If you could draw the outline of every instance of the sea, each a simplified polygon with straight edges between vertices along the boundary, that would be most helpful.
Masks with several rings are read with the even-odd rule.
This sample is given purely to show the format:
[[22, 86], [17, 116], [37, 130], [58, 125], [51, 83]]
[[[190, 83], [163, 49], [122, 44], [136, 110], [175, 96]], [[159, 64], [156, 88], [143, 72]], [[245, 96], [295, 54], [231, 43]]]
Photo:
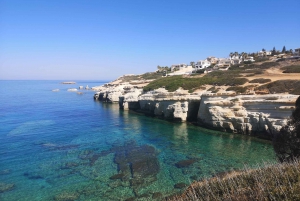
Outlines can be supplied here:
[[[271, 142], [247, 136], [220, 132], [209, 130], [187, 123], [171, 122], [129, 111], [120, 110], [118, 104], [98, 102], [93, 99], [94, 91], [82, 89], [77, 92], [69, 92], [68, 88], [90, 87], [103, 85], [108, 81], [77, 81], [73, 85], [62, 84], [60, 80], [48, 81], [7, 81], [1, 80], [0, 87], [0, 201], [81, 200], [85, 201], [112, 200], [161, 200], [168, 196], [181, 193], [193, 182], [224, 174], [224, 172], [246, 168], [256, 167], [264, 163], [272, 163], [276, 161]], [[51, 91], [58, 88], [60, 91]]]

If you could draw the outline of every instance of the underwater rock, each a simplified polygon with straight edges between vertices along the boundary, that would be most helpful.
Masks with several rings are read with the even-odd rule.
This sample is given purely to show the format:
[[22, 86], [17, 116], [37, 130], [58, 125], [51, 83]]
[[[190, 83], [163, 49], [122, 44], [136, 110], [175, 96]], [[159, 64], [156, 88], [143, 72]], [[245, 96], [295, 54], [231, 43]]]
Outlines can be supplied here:
[[1, 193], [12, 190], [15, 186], [15, 184], [11, 184], [3, 183], [1, 181], [0, 186], [0, 193]]
[[29, 179], [33, 180], [40, 179], [44, 179], [44, 177], [38, 174], [33, 173], [25, 172], [23, 175]]
[[6, 170], [1, 170], [0, 173], [0, 175], [6, 175], [11, 173], [11, 170], [9, 169], [4, 169]]
[[67, 192], [63, 192], [60, 194], [55, 196], [54, 199], [54, 200], [59, 201], [73, 201], [79, 198], [79, 194], [75, 192], [73, 193]]
[[128, 198], [124, 201], [133, 201], [137, 199], [135, 197], [131, 197], [129, 198]]
[[198, 176], [194, 175], [189, 178], [193, 180], [198, 180]]
[[118, 165], [118, 171], [126, 175], [130, 174], [132, 178], [142, 178], [156, 175], [159, 171], [160, 168], [159, 163], [157, 158], [157, 154], [155, 148], [149, 145], [135, 146], [131, 144], [126, 145], [128, 146], [120, 147], [117, 148], [114, 160], [117, 165]]
[[109, 182], [109, 187], [114, 189], [115, 188], [120, 187], [118, 186], [122, 186], [122, 184], [120, 180], [115, 180], [117, 181], [114, 181], [110, 183]]
[[124, 176], [124, 174], [120, 173], [121, 174], [116, 174], [110, 177], [111, 180], [122, 179]]
[[137, 178], [138, 179], [134, 179], [130, 180], [130, 185], [133, 186], [139, 186], [143, 184], [144, 184], [144, 180], [143, 179]]
[[[150, 195], [146, 193], [139, 195], [138, 198], [142, 198], [143, 199], [144, 198], [149, 198]], [[150, 199], [146, 199], [148, 200]]]
[[163, 194], [159, 192], [156, 192], [152, 194], [152, 199], [157, 199], [162, 197], [163, 195]]
[[92, 157], [94, 153], [94, 151], [90, 150], [85, 150], [81, 152], [78, 156], [79, 159], [85, 160], [89, 160], [91, 157], [92, 159]]
[[179, 189], [180, 189], [184, 188], [188, 186], [187, 184], [180, 182], [182, 183], [178, 183], [174, 185], [174, 188]]
[[196, 159], [189, 159], [187, 160], [182, 160], [176, 163], [175, 164], [176, 167], [179, 168], [183, 168], [187, 167], [191, 165], [197, 161]]
[[65, 165], [60, 168], [62, 169], [71, 169], [79, 166], [79, 164], [75, 162], [68, 162], [64, 164]]

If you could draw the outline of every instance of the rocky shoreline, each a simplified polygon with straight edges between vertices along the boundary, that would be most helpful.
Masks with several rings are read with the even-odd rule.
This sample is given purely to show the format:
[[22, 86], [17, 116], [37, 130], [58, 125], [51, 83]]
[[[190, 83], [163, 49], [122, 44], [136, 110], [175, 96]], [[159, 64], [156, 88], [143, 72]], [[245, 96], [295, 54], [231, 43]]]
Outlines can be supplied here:
[[256, 136], [268, 139], [274, 131], [278, 131], [286, 123], [294, 108], [294, 104], [299, 95], [294, 95], [285, 93], [279, 94], [270, 94], [258, 95], [254, 92], [246, 94], [237, 94], [233, 91], [221, 91], [214, 93], [208, 90], [203, 90], [196, 93], [189, 93], [185, 90], [179, 89], [174, 92], [169, 92], [163, 88], [158, 89], [145, 93], [140, 82], [136, 83], [122, 82], [119, 79], [115, 81], [99, 87], [91, 88], [97, 92], [93, 95], [95, 100], [111, 103], [118, 103], [120, 108], [124, 110], [131, 110], [167, 120], [185, 122], [193, 122], [201, 126], [212, 129], [228, 132]]

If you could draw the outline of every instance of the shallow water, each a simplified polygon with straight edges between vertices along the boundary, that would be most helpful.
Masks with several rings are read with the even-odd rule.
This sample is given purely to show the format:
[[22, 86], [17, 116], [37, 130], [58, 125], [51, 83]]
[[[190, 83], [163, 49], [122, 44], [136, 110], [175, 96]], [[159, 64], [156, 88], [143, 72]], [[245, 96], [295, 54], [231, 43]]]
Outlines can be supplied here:
[[[67, 88], [73, 88], [81, 85], [98, 86], [104, 82], [96, 82], [80, 81], [73, 85], [63, 85], [58, 81], [1, 81], [0, 116], [0, 200], [8, 201], [15, 200], [105, 200], [125, 200], [129, 198], [137, 200], [158, 200], [165, 196], [182, 191], [185, 184], [223, 172], [257, 164], [263, 161], [274, 161], [274, 153], [270, 143], [249, 137], [212, 131], [183, 123], [173, 123], [137, 114], [127, 111], [120, 111], [117, 104], [107, 104], [94, 101], [92, 91], [82, 90], [83, 94], [79, 95], [75, 92], [67, 92]], [[59, 93], [50, 90], [59, 88]]]

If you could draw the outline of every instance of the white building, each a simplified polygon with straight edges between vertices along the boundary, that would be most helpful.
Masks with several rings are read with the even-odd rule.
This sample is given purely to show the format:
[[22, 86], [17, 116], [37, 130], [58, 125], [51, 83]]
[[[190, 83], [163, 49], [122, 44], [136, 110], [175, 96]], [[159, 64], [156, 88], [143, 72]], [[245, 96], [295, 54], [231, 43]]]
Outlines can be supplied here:
[[182, 70], [182, 69], [187, 67], [187, 65], [185, 64], [175, 64], [171, 66], [171, 71]]
[[300, 48], [296, 48], [295, 50], [294, 48], [294, 55], [296, 56], [300, 56]]
[[244, 63], [245, 61], [248, 62], [246, 61], [254, 62], [255, 61], [253, 57], [252, 56], [248, 56], [248, 57], [244, 59]]
[[260, 51], [257, 53], [259, 57], [270, 56], [272, 55], [272, 52], [270, 51]]
[[207, 59], [205, 60], [200, 60], [195, 64], [195, 68], [197, 69], [201, 69], [206, 68], [210, 66], [211, 66], [211, 61], [210, 63]]
[[228, 70], [228, 69], [231, 65], [231, 60], [226, 58], [220, 58], [218, 62], [214, 67], [214, 69], [223, 70]]
[[219, 60], [218, 58], [211, 56], [209, 57], [207, 57], [206, 61], [207, 60], [212, 64], [217, 64]]
[[231, 64], [234, 65], [240, 64], [242, 61], [242, 56], [236, 55], [234, 55], [230, 57]]

